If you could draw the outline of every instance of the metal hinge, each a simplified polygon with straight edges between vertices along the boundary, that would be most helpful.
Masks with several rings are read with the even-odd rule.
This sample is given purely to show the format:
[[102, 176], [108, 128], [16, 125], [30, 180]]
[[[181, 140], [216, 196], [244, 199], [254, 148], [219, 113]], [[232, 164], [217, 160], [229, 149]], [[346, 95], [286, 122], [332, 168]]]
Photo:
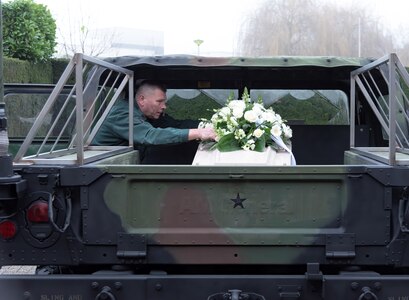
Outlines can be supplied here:
[[333, 259], [342, 259], [355, 258], [356, 255], [355, 250], [355, 234], [336, 234], [326, 235], [326, 258]]
[[117, 256], [118, 258], [130, 260], [140, 260], [146, 258], [147, 252], [147, 247], [145, 235], [136, 234], [118, 233]]

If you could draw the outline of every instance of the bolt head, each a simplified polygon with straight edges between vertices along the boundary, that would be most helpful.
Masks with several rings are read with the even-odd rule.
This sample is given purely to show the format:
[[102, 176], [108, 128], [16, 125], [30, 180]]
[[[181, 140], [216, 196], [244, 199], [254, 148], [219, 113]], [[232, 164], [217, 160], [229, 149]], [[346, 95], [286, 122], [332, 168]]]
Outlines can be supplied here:
[[359, 285], [357, 282], [352, 282], [351, 285], [351, 289], [354, 290], [358, 289]]

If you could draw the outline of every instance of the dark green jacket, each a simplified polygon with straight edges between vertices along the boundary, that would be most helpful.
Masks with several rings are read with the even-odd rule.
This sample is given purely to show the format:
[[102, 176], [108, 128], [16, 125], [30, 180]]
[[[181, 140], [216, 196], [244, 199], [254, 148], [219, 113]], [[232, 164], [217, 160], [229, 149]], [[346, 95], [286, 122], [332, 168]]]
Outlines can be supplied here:
[[[135, 146], [140, 145], [161, 145], [181, 143], [188, 141], [188, 135], [189, 129], [186, 128], [182, 129], [170, 127], [162, 128], [154, 127], [146, 118], [139, 109], [137, 105], [134, 106], [133, 122], [134, 126], [133, 133], [133, 139]], [[94, 145], [110, 145], [114, 146], [121, 145], [128, 145], [129, 130], [128, 129], [128, 116], [129, 106], [127, 101], [119, 99], [113, 107], [105, 120], [101, 126], [92, 143]]]

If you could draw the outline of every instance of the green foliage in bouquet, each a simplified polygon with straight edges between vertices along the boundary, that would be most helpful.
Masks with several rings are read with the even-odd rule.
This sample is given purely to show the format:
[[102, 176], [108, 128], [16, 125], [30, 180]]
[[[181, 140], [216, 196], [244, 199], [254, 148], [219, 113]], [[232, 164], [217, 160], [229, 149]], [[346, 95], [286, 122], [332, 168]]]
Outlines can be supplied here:
[[212, 148], [216, 148], [222, 152], [241, 150], [250, 150], [262, 152], [269, 146], [276, 146], [272, 136], [279, 139], [282, 139], [285, 144], [288, 144], [292, 135], [292, 131], [290, 127], [286, 125], [284, 120], [270, 108], [265, 108], [261, 99], [256, 102], [252, 101], [248, 93], [247, 89], [245, 89], [241, 100], [236, 100], [228, 99], [225, 107], [215, 110], [211, 120], [203, 119], [200, 125], [202, 127], [213, 127], [217, 135], [216, 142]]

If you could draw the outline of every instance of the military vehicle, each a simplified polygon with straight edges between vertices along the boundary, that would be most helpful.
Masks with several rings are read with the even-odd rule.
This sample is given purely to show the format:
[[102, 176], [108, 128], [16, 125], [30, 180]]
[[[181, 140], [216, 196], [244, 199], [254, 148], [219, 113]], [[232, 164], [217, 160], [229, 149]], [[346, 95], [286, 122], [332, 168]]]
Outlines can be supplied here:
[[[46, 100], [40, 97], [51, 87], [5, 86], [5, 107], [1, 107], [0, 198], [0, 265], [37, 265], [39, 270], [34, 275], [1, 275], [0, 280], [1, 299], [81, 300], [90, 299], [230, 299], [234, 300], [313, 299], [409, 299], [409, 236], [409, 198], [408, 74], [394, 53], [378, 59], [327, 57], [305, 57], [221, 58], [186, 56], [124, 57], [102, 60], [76, 54]], [[223, 103], [231, 93], [239, 97], [246, 87], [253, 99], [261, 95], [266, 105], [271, 105], [287, 120], [293, 131], [292, 149], [297, 161], [297, 166], [196, 166], [183, 162], [144, 164], [131, 139], [126, 146], [92, 146], [92, 140], [107, 114], [118, 98], [127, 97], [132, 115], [135, 80], [147, 78], [163, 81], [168, 89], [169, 107], [175, 96], [190, 115], [195, 115], [190, 107], [204, 99], [206, 103]], [[18, 151], [9, 154], [17, 135], [25, 136]], [[21, 114], [35, 102], [41, 110], [30, 116]], [[131, 123], [129, 129], [131, 138], [133, 127]], [[170, 150], [170, 157], [178, 155]]]

